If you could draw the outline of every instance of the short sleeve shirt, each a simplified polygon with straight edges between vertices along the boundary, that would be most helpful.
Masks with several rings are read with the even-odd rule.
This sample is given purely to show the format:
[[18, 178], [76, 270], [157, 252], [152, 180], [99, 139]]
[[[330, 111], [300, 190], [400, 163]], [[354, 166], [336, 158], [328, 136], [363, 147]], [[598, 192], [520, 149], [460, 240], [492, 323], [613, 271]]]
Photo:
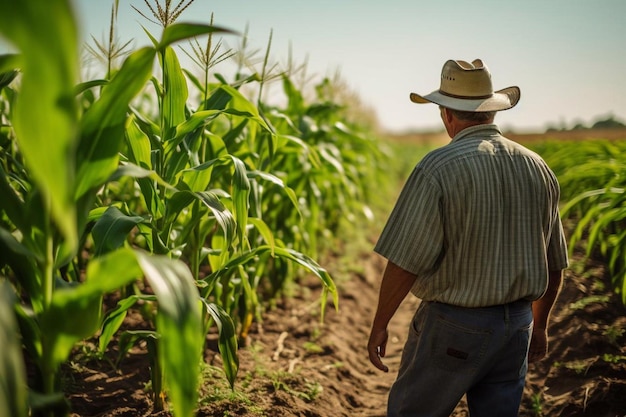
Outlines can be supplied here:
[[468, 307], [478, 307], [502, 304], [522, 299], [533, 300], [540, 298], [547, 288], [549, 270], [562, 270], [568, 266], [567, 247], [559, 212], [560, 189], [555, 175], [540, 156], [519, 144], [503, 137], [496, 125], [480, 125], [468, 128], [458, 133], [449, 144], [429, 153], [417, 164], [406, 183], [374, 249], [393, 263], [417, 276], [411, 292], [421, 299]]

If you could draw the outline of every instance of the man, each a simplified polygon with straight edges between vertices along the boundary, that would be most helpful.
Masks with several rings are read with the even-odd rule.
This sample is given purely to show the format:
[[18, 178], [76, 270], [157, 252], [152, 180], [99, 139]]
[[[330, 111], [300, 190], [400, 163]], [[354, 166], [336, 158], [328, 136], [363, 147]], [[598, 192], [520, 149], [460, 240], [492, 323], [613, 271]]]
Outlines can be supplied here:
[[496, 112], [513, 108], [520, 99], [519, 87], [511, 87], [493, 92], [490, 72], [480, 60], [469, 62], [449, 60], [443, 65], [439, 90], [424, 96], [412, 93], [409, 98], [416, 103], [434, 103], [440, 106], [442, 121], [452, 142], [431, 152], [420, 161], [410, 176], [374, 249], [389, 261], [382, 278], [378, 304], [368, 344], [369, 359], [379, 370], [388, 371], [381, 359], [385, 356], [388, 323], [409, 291], [422, 300], [411, 323], [398, 374], [389, 394], [388, 417], [447, 417], [453, 411], [461, 397], [466, 394], [471, 417], [517, 416], [525, 381], [528, 361], [536, 361], [546, 356], [548, 318], [561, 286], [562, 270], [568, 266], [567, 250], [558, 208], [560, 189], [555, 175], [537, 154], [505, 138], [493, 123]]

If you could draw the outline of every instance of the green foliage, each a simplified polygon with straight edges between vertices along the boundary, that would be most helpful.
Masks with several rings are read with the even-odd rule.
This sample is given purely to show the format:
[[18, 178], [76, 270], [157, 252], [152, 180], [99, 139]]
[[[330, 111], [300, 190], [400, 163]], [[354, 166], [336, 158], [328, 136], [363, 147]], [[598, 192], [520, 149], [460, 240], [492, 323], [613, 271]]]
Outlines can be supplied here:
[[[77, 342], [93, 335], [101, 327], [103, 295], [117, 290], [144, 276], [156, 294], [159, 306], [155, 329], [168, 336], [159, 345], [159, 361], [175, 412], [180, 416], [191, 415], [197, 395], [195, 383], [203, 342], [200, 302], [195, 282], [184, 263], [165, 257], [147, 256], [141, 252], [123, 248], [123, 234], [141, 221], [137, 217], [123, 218], [120, 211], [105, 211], [95, 229], [94, 239], [99, 248], [89, 260], [84, 275], [80, 265], [79, 242], [87, 242], [87, 228], [94, 202], [101, 198], [101, 190], [118, 168], [130, 101], [143, 89], [151, 73], [156, 49], [144, 48], [130, 54], [122, 66], [82, 112], [78, 112], [74, 96], [77, 70], [75, 26], [68, 3], [58, 0], [41, 7], [21, 1], [14, 19], [0, 18], [3, 34], [22, 52], [14, 60], [20, 67], [19, 90], [4, 84], [3, 96], [12, 106], [6, 116], [10, 123], [3, 145], [0, 185], [5, 197], [0, 204], [2, 223], [0, 230], [1, 266], [24, 303], [15, 304], [25, 347], [38, 367], [40, 379], [33, 388], [52, 398], [57, 389], [57, 372]], [[216, 28], [196, 26], [192, 29], [169, 30], [169, 39], [180, 40], [187, 33], [208, 33]], [[167, 49], [167, 43], [162, 40], [158, 47]], [[31, 25], [37, 30], [20, 30]]]
[[563, 205], [561, 212], [562, 216], [573, 220], [576, 225], [570, 237], [570, 253], [581, 242], [585, 244], [587, 256], [599, 256], [607, 262], [615, 290], [621, 294], [623, 303], [626, 304], [626, 203], [626, 156], [626, 143], [619, 141], [596, 140], [581, 142], [547, 142], [534, 147], [546, 159], [557, 175], [561, 184]]
[[[17, 57], [21, 75], [21, 89], [11, 115], [12, 126], [22, 154], [27, 164], [30, 176], [40, 185], [41, 196], [37, 198], [49, 214], [69, 247], [75, 249], [77, 245], [74, 217], [73, 193], [75, 181], [73, 160], [69, 157], [73, 147], [74, 129], [77, 116], [73, 95], [73, 88], [78, 72], [77, 30], [70, 11], [70, 5], [64, 1], [52, 1], [47, 3], [47, 7], [35, 7], [26, 2], [14, 3], [4, 0], [0, 2], [0, 10], [12, 9], [12, 13], [2, 13], [0, 17], [0, 31], [17, 49], [24, 52]], [[52, 132], [55, 146], [50, 146]], [[37, 117], [37, 122], [33, 123], [33, 117]], [[44, 223], [48, 219], [37, 219]], [[32, 230], [36, 234], [41, 230]]]
[[606, 362], [608, 363], [615, 364], [622, 362], [626, 362], [626, 356], [622, 355], [619, 355], [607, 354], [606, 353], [602, 355], [602, 359]]
[[[112, 7], [110, 44], [89, 48], [92, 54], [102, 51], [107, 65], [104, 78], [80, 81], [76, 24], [68, 0], [53, 0], [43, 5], [31, 0], [16, 3], [0, 0], [0, 9], [14, 11], [0, 15], [0, 32], [20, 52], [0, 57], [0, 274], [11, 284], [2, 289], [10, 294], [24, 349], [39, 369], [29, 394], [31, 411], [63, 414], [57, 374], [77, 343], [99, 333], [98, 356], [102, 359], [109, 343], [118, 333], [122, 355], [138, 340], [147, 340], [152, 362], [152, 390], [158, 407], [166, 395], [176, 416], [192, 416], [198, 399], [198, 379], [205, 337], [215, 325], [225, 378], [233, 390], [238, 368], [238, 337], [245, 337], [265, 302], [280, 294], [306, 270], [322, 282], [321, 320], [329, 297], [336, 309], [339, 299], [335, 283], [326, 270], [315, 260], [326, 239], [337, 233], [342, 222], [368, 221], [368, 203], [375, 192], [385, 157], [374, 140], [356, 124], [344, 119], [344, 103], [336, 103], [332, 83], [325, 79], [315, 88], [316, 96], [310, 103], [292, 82], [293, 74], [269, 75], [269, 45], [261, 73], [238, 74], [231, 84], [220, 74], [213, 74], [217, 82], [209, 82], [209, 69], [225, 56], [212, 49], [211, 36], [235, 32], [212, 25], [175, 22], [190, 2], [181, 2], [173, 9], [148, 6], [164, 28], [159, 39], [146, 31], [153, 44], [133, 51], [112, 42], [118, 2]], [[182, 68], [173, 44], [208, 35], [207, 58], [196, 62], [204, 65], [204, 81]], [[127, 314], [139, 301], [157, 313], [145, 316], [152, 328], [118, 332]], [[286, 99], [283, 107], [263, 103], [263, 83], [280, 78]], [[2, 376], [15, 382], [11, 415], [19, 415], [24, 404], [19, 387], [24, 371], [16, 368]], [[0, 366], [14, 355], [15, 340], [8, 337], [0, 356]], [[118, 304], [109, 311], [102, 311], [105, 294], [121, 294]], [[301, 396], [312, 400], [320, 391], [314, 383]], [[260, 91], [255, 103], [242, 92], [248, 87]], [[10, 327], [9, 315], [1, 313], [0, 318]]]
[[542, 394], [540, 393], [534, 393], [531, 397], [531, 409], [532, 411], [534, 416], [538, 417], [542, 417], [543, 415], [543, 401]]
[[289, 373], [281, 371], [276, 371], [270, 376], [272, 385], [275, 391], [284, 391], [292, 395], [303, 399], [308, 402], [315, 400], [323, 392], [323, 388], [317, 381], [306, 381], [305, 379], [304, 387], [294, 387], [292, 383], [293, 377]]
[[618, 340], [626, 333], [626, 329], [620, 327], [616, 325], [613, 325], [609, 326], [603, 331], [603, 335], [606, 336], [610, 343], [620, 347]]
[[15, 302], [13, 292], [8, 283], [3, 280], [0, 283], [0, 344], [4, 352], [0, 357], [0, 399], [0, 414], [5, 416], [26, 417], [28, 414], [27, 397], [27, 386], [24, 365], [22, 361], [21, 346], [16, 318], [12, 306]]
[[569, 308], [574, 311], [583, 309], [590, 304], [598, 303], [602, 304], [606, 304], [609, 300], [610, 297], [607, 295], [592, 295], [577, 300], [569, 305]]

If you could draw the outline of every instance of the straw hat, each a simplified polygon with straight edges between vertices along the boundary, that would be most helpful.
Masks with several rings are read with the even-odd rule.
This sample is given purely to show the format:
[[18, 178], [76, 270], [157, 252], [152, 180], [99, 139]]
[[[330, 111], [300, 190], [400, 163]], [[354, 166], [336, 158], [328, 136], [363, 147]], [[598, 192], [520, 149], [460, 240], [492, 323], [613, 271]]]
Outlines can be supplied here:
[[520, 90], [517, 85], [493, 92], [490, 72], [479, 58], [470, 63], [460, 60], [448, 60], [442, 68], [440, 89], [423, 96], [415, 93], [410, 94], [411, 101], [417, 103], [434, 103], [450, 109], [474, 112], [483, 112], [507, 110], [515, 106], [520, 98]]

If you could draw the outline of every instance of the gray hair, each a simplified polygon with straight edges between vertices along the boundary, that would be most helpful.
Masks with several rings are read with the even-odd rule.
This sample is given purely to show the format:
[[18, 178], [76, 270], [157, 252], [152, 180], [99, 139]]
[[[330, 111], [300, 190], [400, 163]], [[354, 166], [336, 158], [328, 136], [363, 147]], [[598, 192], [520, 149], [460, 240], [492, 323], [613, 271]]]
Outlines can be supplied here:
[[477, 112], [463, 111], [447, 108], [447, 110], [453, 114], [455, 118], [465, 121], [470, 121], [480, 123], [484, 123], [492, 121], [495, 117], [497, 111], [483, 112]]

